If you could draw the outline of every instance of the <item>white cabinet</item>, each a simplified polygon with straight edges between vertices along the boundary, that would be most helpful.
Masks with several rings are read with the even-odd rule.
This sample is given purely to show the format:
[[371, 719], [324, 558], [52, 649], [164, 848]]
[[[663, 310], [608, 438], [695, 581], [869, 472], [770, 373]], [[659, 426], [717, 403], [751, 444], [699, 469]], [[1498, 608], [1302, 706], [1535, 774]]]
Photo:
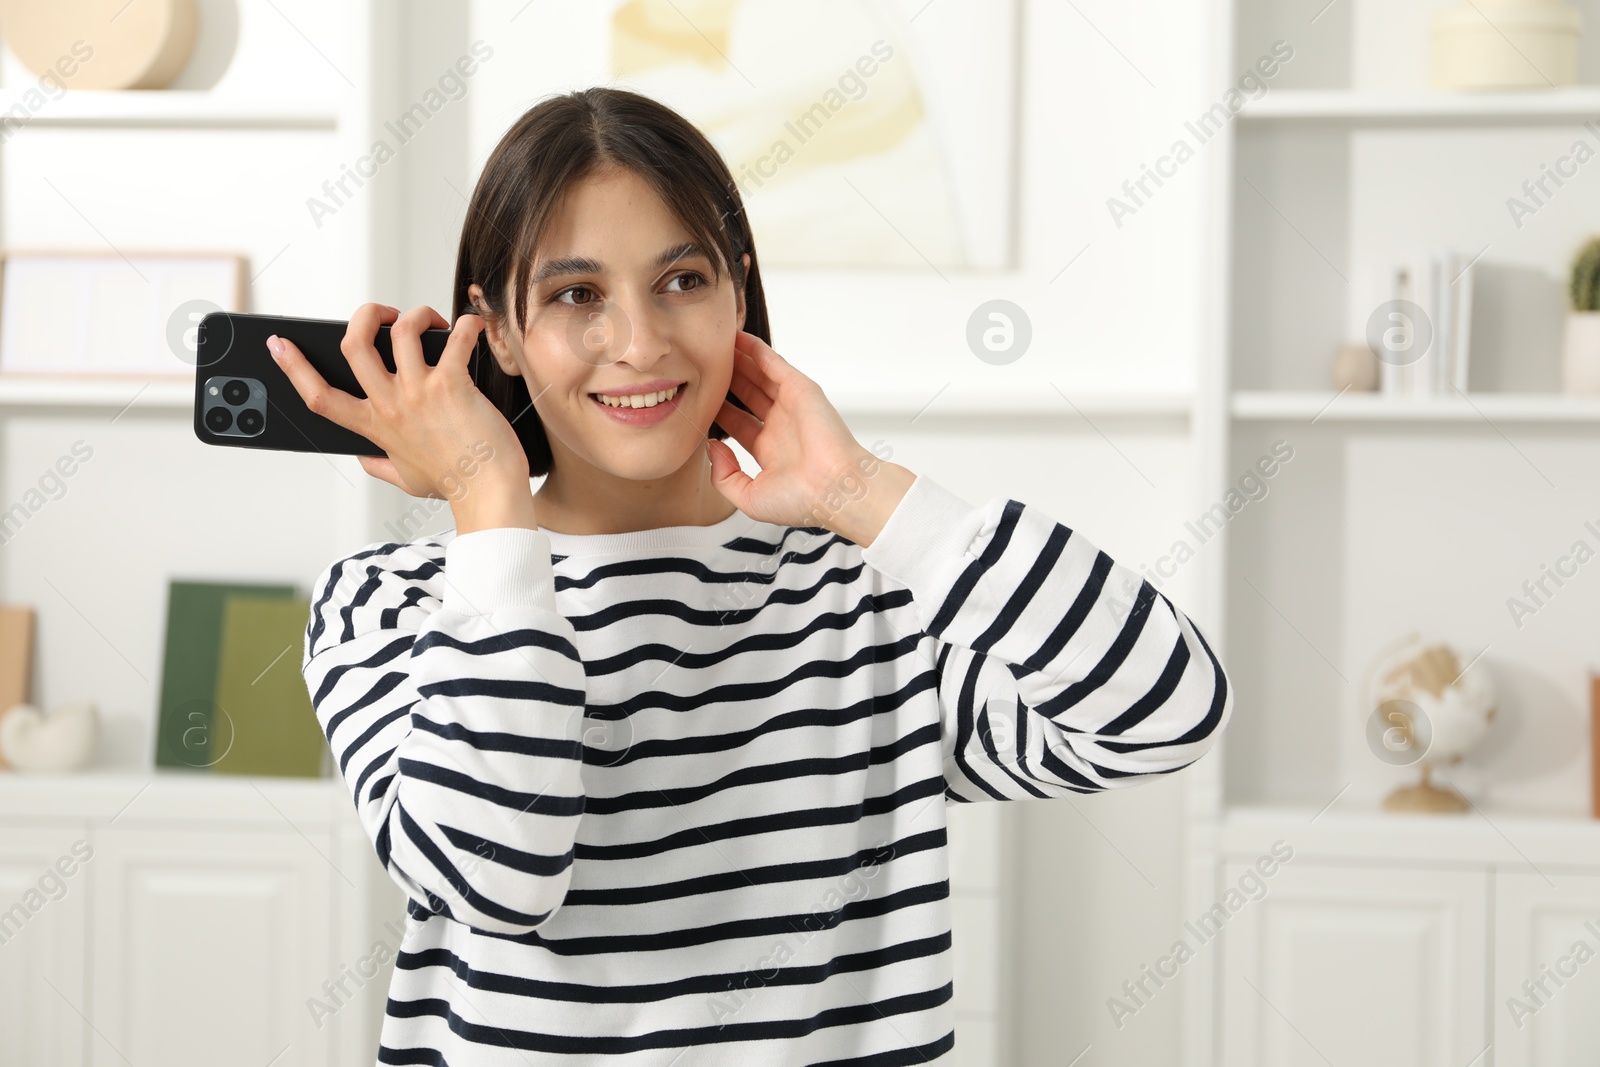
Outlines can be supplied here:
[[201, 1067], [225, 1062], [330, 1064], [330, 1051], [304, 1004], [335, 971], [333, 909], [329, 891], [328, 833], [316, 832], [305, 840], [291, 830], [127, 829], [111, 827], [95, 837], [92, 986], [96, 1031], [91, 1064], [108, 1067], [130, 1062]]
[[338, 780], [281, 780], [159, 773], [28, 777], [0, 774], [0, 1062], [55, 1067], [122, 1067], [129, 1063], [183, 1067], [232, 1063], [300, 1067], [372, 1061], [392, 964], [367, 975], [376, 944], [388, 946], [377, 958], [390, 960], [404, 922], [404, 897], [379, 865]]
[[1185, 1064], [1236, 1067], [1343, 1064], [1469, 1067], [1573, 1067], [1594, 1064], [1600, 1044], [1600, 821], [1512, 816], [1439, 818], [1332, 812], [1309, 819], [1286, 808], [1233, 811], [1223, 825], [1215, 890], [1230, 887], [1273, 842], [1293, 841], [1294, 856], [1268, 879], [1261, 899], [1247, 903], [1224, 926], [1214, 992], [1215, 1049], [1187, 1048]]
[[86, 1006], [85, 928], [89, 897], [84, 859], [94, 856], [86, 824], [43, 827], [0, 827], [0, 972], [0, 1033], [8, 1062], [76, 1067], [84, 1062], [82, 1011]]
[[1558, 868], [1545, 868], [1542, 873], [1500, 873], [1496, 879], [1494, 987], [1491, 1008], [1496, 1040], [1494, 1067], [1576, 1067], [1593, 1064], [1600, 1046], [1600, 873], [1574, 873]]
[[[217, 1067], [332, 1067], [373, 1062], [393, 965], [405, 924], [405, 897], [379, 864], [340, 781], [242, 778], [197, 774], [94, 773], [33, 778], [0, 772], [0, 1065], [26, 1067]], [[1003, 869], [1010, 849], [1002, 805], [973, 805], [950, 815], [958, 1052], [952, 1063], [972, 1067], [1009, 1063], [1003, 1008], [1011, 995], [1001, 953], [1011, 934]]]
[[[1296, 1028], [1334, 1064], [1449, 1062], [1464, 1067], [1600, 1061], [1591, 961], [1532, 1018], [1513, 1019], [1506, 1002], [1536, 970], [1564, 956], [1600, 907], [1600, 824], [1589, 820], [1588, 685], [1581, 666], [1592, 658], [1600, 582], [1568, 583], [1557, 609], [1569, 622], [1509, 623], [1501, 607], [1526, 577], [1516, 570], [1560, 543], [1592, 480], [1600, 404], [1559, 392], [1561, 293], [1577, 241], [1600, 226], [1600, 198], [1561, 192], [1561, 225], [1511, 225], [1491, 208], [1569, 147], [1599, 102], [1594, 84], [1552, 92], [1450, 92], [1427, 90], [1429, 15], [1452, 0], [1412, 3], [1230, 0], [1207, 6], [1205, 105], [1230, 97], [1214, 129], [1204, 120], [1183, 131], [1205, 143], [1188, 167], [1205, 171], [1206, 262], [1217, 263], [1194, 409], [1204, 506], [1259, 488], [1243, 512], [1233, 507], [1199, 556], [1207, 593], [1199, 622], [1227, 671], [1238, 701], [1220, 749], [1189, 770], [1187, 915], [1210, 905], [1232, 861], [1246, 862], [1279, 836], [1300, 853], [1265, 900], [1232, 921], [1226, 964], [1185, 979], [1185, 1064], [1324, 1063]], [[1369, 666], [1391, 643], [1412, 630], [1457, 645], [1505, 686], [1494, 739], [1446, 777], [1475, 801], [1462, 815], [1411, 819], [1380, 812], [1381, 797], [1418, 776], [1375, 756], [1365, 731]], [[1335, 350], [1383, 324], [1396, 267], [1444, 248], [1462, 248], [1474, 263], [1451, 282], [1476, 281], [1467, 394], [1387, 395], [1333, 384]], [[1517, 501], [1484, 520], [1483, 501]], [[1597, 0], [1573, 0], [1592, 23]]]
[[[1376, 878], [1370, 868], [1316, 864], [1299, 857], [1262, 881], [1266, 894], [1231, 913], [1222, 926], [1224, 977], [1217, 996], [1223, 1015], [1223, 1062], [1232, 1067], [1289, 1067], [1346, 1063], [1374, 1067], [1464, 1067], [1485, 1047], [1484, 991], [1487, 973], [1488, 874], [1476, 871], [1393, 869]], [[1236, 887], [1250, 865], [1236, 860], [1225, 865], [1224, 885]]]

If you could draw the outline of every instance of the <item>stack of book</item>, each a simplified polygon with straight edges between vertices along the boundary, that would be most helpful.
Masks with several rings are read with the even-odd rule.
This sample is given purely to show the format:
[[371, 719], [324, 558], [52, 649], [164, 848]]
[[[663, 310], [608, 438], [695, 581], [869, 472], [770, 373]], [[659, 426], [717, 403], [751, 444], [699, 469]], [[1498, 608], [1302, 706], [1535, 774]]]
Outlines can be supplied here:
[[[1379, 364], [1379, 388], [1382, 395], [1397, 397], [1448, 397], [1454, 399], [1466, 393], [1473, 291], [1473, 260], [1455, 251], [1446, 251], [1396, 267], [1390, 294], [1388, 336], [1399, 340], [1394, 344], [1385, 342]], [[1421, 318], [1409, 322], [1404, 301], [1421, 310]]]
[[222, 583], [172, 580], [169, 589], [155, 759], [157, 767], [235, 774], [316, 777], [328, 772], [328, 751], [301, 673], [304, 636], [311, 606], [292, 586], [254, 583]]

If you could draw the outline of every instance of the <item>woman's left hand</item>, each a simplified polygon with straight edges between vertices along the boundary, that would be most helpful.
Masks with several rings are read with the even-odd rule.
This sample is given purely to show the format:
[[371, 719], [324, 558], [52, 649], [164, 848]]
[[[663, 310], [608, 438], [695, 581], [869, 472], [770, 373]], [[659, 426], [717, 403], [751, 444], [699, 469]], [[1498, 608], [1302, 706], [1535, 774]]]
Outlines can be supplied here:
[[915, 477], [907, 468], [885, 462], [860, 445], [820, 387], [753, 334], [740, 330], [736, 336], [733, 377], [729, 389], [750, 409], [747, 413], [725, 399], [715, 421], [755, 458], [761, 469], [754, 478], [743, 472], [732, 449], [719, 440], [707, 440], [714, 486], [741, 511], [755, 520], [789, 526], [822, 526], [865, 546], [873, 540]]

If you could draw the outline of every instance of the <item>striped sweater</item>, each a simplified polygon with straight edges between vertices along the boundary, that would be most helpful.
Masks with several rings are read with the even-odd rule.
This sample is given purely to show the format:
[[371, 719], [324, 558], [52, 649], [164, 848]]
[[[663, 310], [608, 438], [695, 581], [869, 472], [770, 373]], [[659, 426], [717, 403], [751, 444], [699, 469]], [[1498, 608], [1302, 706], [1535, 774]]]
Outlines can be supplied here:
[[954, 1046], [946, 803], [1054, 797], [1134, 784], [1185, 767], [1209, 748], [1232, 711], [1232, 687], [1196, 626], [1156, 589], [1072, 530], [1014, 499], [976, 507], [920, 475], [868, 548], [819, 528], [781, 527], [736, 514], [714, 525], [588, 536], [509, 527], [372, 545], [332, 564], [316, 579], [302, 672], [339, 771], [381, 863], [409, 897], [407, 926], [389, 991], [377, 1062], [525, 1067], [529, 1063], [626, 1065], [915, 1064], [936, 1060]]

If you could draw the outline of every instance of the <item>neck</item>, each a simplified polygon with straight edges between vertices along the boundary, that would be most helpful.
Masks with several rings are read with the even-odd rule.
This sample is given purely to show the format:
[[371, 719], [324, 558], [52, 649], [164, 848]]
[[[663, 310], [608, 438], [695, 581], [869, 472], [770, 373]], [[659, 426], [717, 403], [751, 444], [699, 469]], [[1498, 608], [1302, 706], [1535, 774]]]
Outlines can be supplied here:
[[578, 535], [627, 533], [673, 526], [709, 526], [728, 518], [737, 510], [712, 484], [709, 458], [698, 448], [688, 462], [667, 477], [649, 482], [618, 477], [587, 464], [569, 453], [561, 456], [533, 498], [539, 527], [560, 533]]

